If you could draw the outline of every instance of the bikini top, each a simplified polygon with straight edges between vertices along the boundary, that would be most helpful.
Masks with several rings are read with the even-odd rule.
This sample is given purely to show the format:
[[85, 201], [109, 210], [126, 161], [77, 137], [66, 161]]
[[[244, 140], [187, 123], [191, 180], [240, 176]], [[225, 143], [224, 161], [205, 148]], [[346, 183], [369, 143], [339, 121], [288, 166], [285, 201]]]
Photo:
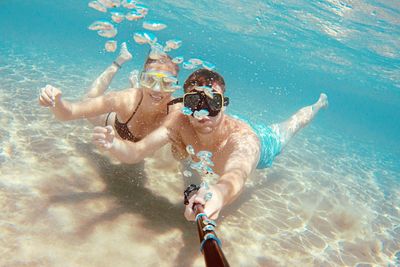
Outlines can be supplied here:
[[114, 126], [117, 132], [122, 139], [134, 142], [136, 142], [140, 140], [139, 138], [135, 137], [129, 129], [128, 126], [128, 124], [133, 117], [136, 113], [141, 103], [143, 98], [143, 94], [141, 94], [141, 98], [139, 102], [129, 119], [124, 123], [121, 123], [118, 119], [116, 114], [115, 119], [115, 121]]

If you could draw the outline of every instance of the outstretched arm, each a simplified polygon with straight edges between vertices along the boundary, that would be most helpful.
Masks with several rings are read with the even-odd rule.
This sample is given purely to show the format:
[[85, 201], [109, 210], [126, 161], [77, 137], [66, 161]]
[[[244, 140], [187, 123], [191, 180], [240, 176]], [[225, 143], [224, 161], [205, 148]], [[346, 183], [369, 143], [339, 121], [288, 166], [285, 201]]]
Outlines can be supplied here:
[[[208, 217], [215, 220], [223, 207], [233, 202], [240, 194], [243, 189], [248, 176], [256, 167], [259, 156], [259, 142], [257, 137], [253, 134], [248, 136], [237, 136], [237, 138], [231, 138], [230, 142], [225, 146], [231, 148], [223, 154], [228, 156], [224, 170], [217, 183], [206, 188], [201, 188], [190, 200], [185, 212], [185, 217], [189, 220], [194, 220], [194, 211], [192, 210], [193, 204], [199, 203], [204, 206], [204, 210]], [[211, 195], [211, 199], [207, 201], [205, 197], [207, 193]]]
[[180, 142], [179, 134], [182, 123], [180, 121], [183, 115], [179, 112], [171, 112], [166, 118], [161, 126], [149, 134], [144, 138], [137, 142], [122, 140], [115, 138], [114, 130], [111, 126], [103, 127], [94, 127], [93, 142], [101, 149], [109, 150], [114, 156], [122, 162], [133, 164], [138, 162], [151, 155], [160, 148], [169, 142], [171, 142], [174, 146], [178, 142]]
[[113, 128], [111, 126], [101, 127], [99, 126], [94, 128], [93, 141], [100, 149], [107, 150], [114, 156], [119, 160], [124, 163], [133, 164], [137, 163], [141, 161], [145, 158], [151, 155], [156, 151], [163, 146], [168, 143], [169, 139], [169, 135], [167, 127], [162, 126], [155, 130], [151, 133], [141, 140], [137, 142], [133, 142], [116, 138], [114, 132]]
[[42, 91], [39, 101], [40, 105], [47, 107], [52, 111], [56, 118], [63, 121], [84, 118], [88, 118], [96, 116], [113, 111], [117, 111], [118, 107], [123, 103], [124, 96], [127, 92], [126, 91], [116, 92], [112, 92], [105, 95], [100, 96], [93, 98], [88, 98], [84, 100], [77, 102], [71, 102], [61, 99], [62, 91], [48, 84]]

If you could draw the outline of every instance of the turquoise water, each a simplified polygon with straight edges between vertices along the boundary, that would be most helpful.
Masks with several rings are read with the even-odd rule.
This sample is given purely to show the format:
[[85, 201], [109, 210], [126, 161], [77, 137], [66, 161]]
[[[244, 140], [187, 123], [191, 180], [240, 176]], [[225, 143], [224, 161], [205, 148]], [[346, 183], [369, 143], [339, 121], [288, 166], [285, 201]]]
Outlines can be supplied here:
[[[272, 168], [258, 173], [238, 203], [224, 217], [219, 230], [224, 242], [224, 249], [233, 266], [368, 266], [396, 266], [396, 252], [400, 251], [400, 189], [399, 185], [400, 157], [400, 32], [400, 4], [396, 1], [238, 1], [145, 1], [150, 9], [147, 19], [162, 21], [169, 26], [156, 34], [162, 42], [176, 37], [184, 42], [181, 48], [170, 53], [174, 56], [197, 57], [212, 62], [227, 81], [227, 93], [231, 99], [229, 111], [267, 124], [284, 120], [302, 106], [313, 103], [322, 91], [328, 95], [330, 107], [319, 114], [312, 124], [298, 135], [277, 160]], [[119, 180], [110, 182], [104, 177], [133, 177], [129, 166], [114, 165], [94, 152], [94, 146], [90, 144], [91, 126], [85, 122], [60, 123], [37, 104], [39, 88], [49, 83], [62, 88], [66, 99], [78, 100], [96, 77], [110, 64], [117, 54], [103, 50], [105, 39], [86, 28], [94, 21], [108, 15], [89, 8], [86, 1], [0, 1], [0, 144], [0, 195], [4, 210], [0, 216], [2, 266], [109, 266], [110, 262], [119, 266], [178, 266], [202, 266], [202, 260], [197, 250], [197, 239], [186, 234], [195, 229], [175, 212], [165, 215], [156, 207], [163, 203], [175, 203], [172, 210], [179, 210], [181, 186], [154, 183], [169, 193], [152, 191], [151, 174], [158, 175], [154, 161], [144, 169], [150, 181], [127, 192], [110, 188], [118, 187]], [[111, 85], [112, 91], [126, 88], [129, 71], [142, 65], [148, 48], [135, 43], [132, 36], [135, 31], [142, 30], [141, 22], [123, 21], [118, 29], [117, 42], [127, 41], [134, 59], [122, 68]], [[131, 197], [118, 216], [109, 214], [124, 199], [125, 194], [143, 194], [146, 202]], [[107, 196], [98, 203], [94, 192], [107, 192]], [[179, 80], [184, 80], [191, 71], [182, 69]], [[164, 174], [168, 179], [180, 183], [175, 174]], [[68, 201], [51, 201], [61, 196], [70, 196]], [[151, 236], [154, 242], [141, 237], [138, 232]], [[165, 220], [173, 222], [177, 227], [166, 226]], [[83, 234], [86, 224], [95, 226]], [[188, 252], [194, 260], [183, 260]], [[142, 208], [132, 208], [138, 200]], [[149, 196], [146, 188], [159, 197]]]

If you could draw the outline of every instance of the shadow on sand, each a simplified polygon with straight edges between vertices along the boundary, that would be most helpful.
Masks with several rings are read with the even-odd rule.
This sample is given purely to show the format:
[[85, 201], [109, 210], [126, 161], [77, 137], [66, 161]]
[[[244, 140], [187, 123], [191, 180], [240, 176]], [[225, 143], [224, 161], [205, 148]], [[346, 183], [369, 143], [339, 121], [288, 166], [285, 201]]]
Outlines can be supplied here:
[[[95, 167], [106, 185], [105, 190], [100, 192], [82, 192], [63, 195], [58, 195], [50, 197], [50, 203], [77, 203], [88, 200], [103, 197], [111, 197], [118, 203], [117, 207], [93, 218], [80, 228], [77, 234], [80, 236], [84, 236], [90, 233], [96, 225], [106, 221], [112, 221], [116, 219], [121, 215], [127, 213], [136, 214], [140, 214], [145, 221], [143, 226], [157, 232], [162, 233], [174, 229], [179, 229], [183, 235], [183, 246], [178, 255], [175, 266], [191, 266], [195, 257], [199, 252], [199, 246], [196, 227], [194, 223], [188, 221], [183, 217], [184, 204], [174, 204], [164, 197], [156, 195], [150, 190], [144, 187], [144, 183], [147, 178], [145, 174], [143, 162], [135, 165], [122, 164], [118, 165], [112, 164], [108, 158], [93, 152], [93, 146], [81, 142], [76, 148]], [[234, 213], [244, 202], [250, 198], [250, 192], [246, 192], [231, 206], [223, 214], [228, 215]], [[223, 221], [222, 217], [218, 220], [219, 224]], [[191, 181], [198, 184], [201, 181]]]

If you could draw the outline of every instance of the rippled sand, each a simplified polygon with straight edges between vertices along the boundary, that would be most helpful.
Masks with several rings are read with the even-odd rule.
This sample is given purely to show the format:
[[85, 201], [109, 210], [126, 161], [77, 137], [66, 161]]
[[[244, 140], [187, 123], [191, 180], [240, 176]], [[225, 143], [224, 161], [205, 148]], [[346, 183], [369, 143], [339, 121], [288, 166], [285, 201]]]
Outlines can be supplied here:
[[[0, 68], [0, 102], [0, 201], [2, 209], [0, 216], [0, 266], [204, 266], [194, 225], [183, 218], [182, 190], [191, 182], [180, 174], [178, 163], [172, 160], [167, 147], [152, 158], [139, 165], [120, 164], [98, 152], [90, 142], [91, 126], [84, 121], [61, 123], [54, 120], [47, 110], [37, 106], [37, 89], [42, 83], [35, 78], [45, 74], [50, 83], [57, 77], [64, 78], [57, 83], [64, 88], [90, 82], [71, 71], [54, 65], [54, 73], [38, 68], [29, 58], [13, 55], [8, 63]], [[223, 213], [217, 228], [227, 258], [233, 266], [396, 266], [395, 253], [400, 251], [400, 190], [394, 179], [399, 176], [390, 166], [397, 163], [385, 159], [373, 150], [359, 151], [353, 150], [351, 141], [343, 141], [340, 136], [313, 137], [315, 129], [311, 128], [308, 132], [298, 136], [275, 162], [273, 168], [257, 172], [249, 180], [241, 197]]]

